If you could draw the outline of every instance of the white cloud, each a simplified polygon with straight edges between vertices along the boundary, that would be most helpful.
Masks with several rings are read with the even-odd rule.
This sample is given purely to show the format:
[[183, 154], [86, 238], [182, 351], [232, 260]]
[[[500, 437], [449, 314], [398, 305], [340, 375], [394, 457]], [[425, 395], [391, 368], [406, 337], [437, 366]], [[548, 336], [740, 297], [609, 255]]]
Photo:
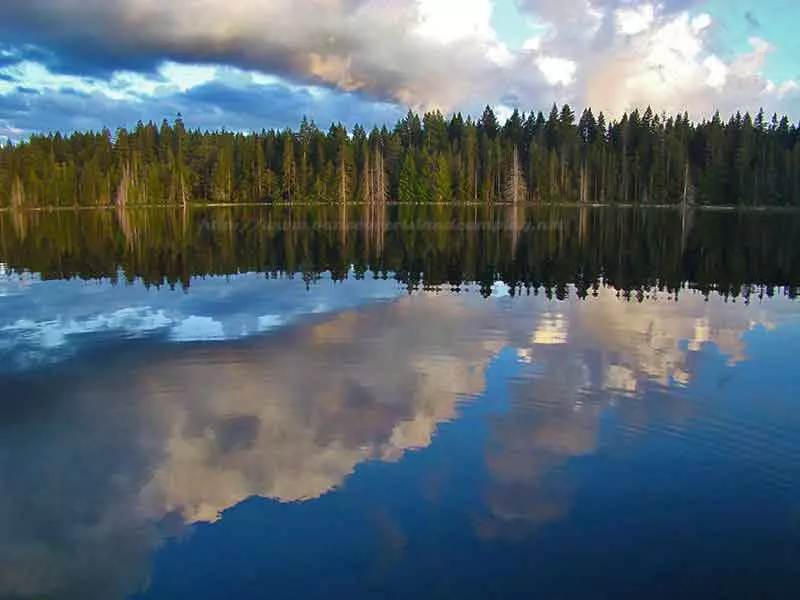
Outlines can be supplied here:
[[529, 38], [524, 41], [522, 45], [522, 51], [537, 51], [540, 49], [542, 42], [542, 36], [534, 36], [536, 37]]
[[[763, 75], [767, 55], [775, 49], [767, 40], [751, 38], [751, 51], [729, 58], [711, 42], [715, 24], [709, 13], [688, 10], [701, 0], [575, 0], [521, 0], [524, 17], [538, 32], [513, 51], [492, 28], [492, 0], [309, 0], [312, 5], [299, 20], [294, 0], [224, 2], [220, 0], [205, 0], [200, 12], [193, 0], [159, 3], [146, 0], [59, 0], [31, 0], [6, 7], [0, 37], [38, 45], [53, 52], [72, 73], [83, 70], [84, 76], [57, 74], [29, 61], [4, 69], [14, 80], [0, 82], [0, 94], [15, 94], [19, 84], [55, 97], [64, 87], [109, 98], [138, 116], [145, 107], [142, 97], [160, 98], [183, 94], [213, 83], [238, 88], [248, 85], [280, 85], [302, 97], [327, 102], [330, 87], [350, 94], [352, 104], [368, 99], [421, 110], [432, 108], [473, 112], [486, 105], [508, 104], [507, 97], [525, 99], [526, 108], [564, 102], [591, 106], [614, 116], [631, 107], [651, 104], [659, 111], [688, 111], [698, 117], [737, 109], [791, 111], [800, 107], [797, 80], [770, 80]], [[0, 117], [0, 137], [14, 137], [21, 128], [17, 118]], [[210, 124], [232, 117], [227, 111], [207, 109]], [[84, 127], [97, 120], [89, 113], [75, 122]]]
[[486, 52], [489, 59], [497, 65], [501, 67], [509, 67], [513, 65], [516, 59], [516, 55], [512, 52], [506, 44], [500, 42], [496, 42], [487, 46]]
[[702, 64], [709, 72], [707, 82], [709, 86], [716, 88], [721, 88], [726, 84], [728, 68], [726, 64], [715, 55], [711, 55], [704, 59]]
[[694, 33], [698, 34], [712, 25], [712, 20], [710, 15], [706, 13], [701, 13], [692, 19], [691, 24], [691, 28]]
[[490, 24], [492, 9], [492, 0], [418, 0], [418, 23], [414, 31], [428, 39], [444, 44], [448, 44], [456, 41], [477, 39], [494, 40], [494, 31]]
[[565, 86], [569, 85], [574, 81], [574, 77], [577, 70], [577, 64], [573, 61], [562, 57], [542, 56], [536, 60], [536, 65], [545, 77], [546, 81], [552, 85], [561, 85]]
[[767, 41], [756, 38], [750, 40], [752, 51], [726, 61], [711, 50], [709, 32], [713, 23], [709, 15], [703, 14], [693, 17], [687, 12], [663, 14], [656, 11], [654, 19], [639, 19], [634, 28], [633, 21], [628, 22], [628, 30], [637, 32], [623, 38], [615, 37], [607, 49], [592, 56], [589, 49], [580, 63], [579, 81], [583, 82], [582, 98], [590, 105], [615, 116], [633, 107], [651, 106], [670, 113], [687, 111], [696, 117], [710, 116], [716, 109], [728, 114], [740, 109], [752, 111], [763, 105], [781, 111], [781, 97], [777, 90], [780, 84], [784, 90], [792, 89], [792, 82], [781, 82], [772, 88], [763, 71], [766, 55], [774, 49]]
[[633, 6], [622, 9], [618, 9], [615, 13], [617, 27], [620, 33], [627, 35], [635, 35], [643, 32], [649, 29], [652, 25], [655, 19], [655, 7], [651, 4], [647, 3], [640, 6]]
[[777, 86], [777, 91], [778, 97], [782, 98], [788, 95], [793, 94], [797, 94], [797, 92], [800, 92], [800, 84], [796, 81], [792, 80], [788, 80], [783, 82]]
[[181, 91], [185, 91], [194, 87], [213, 81], [217, 76], [218, 71], [216, 67], [212, 66], [198, 65], [189, 65], [172, 62], [165, 62], [159, 69], [159, 73], [168, 83], [168, 84], [177, 88]]
[[0, 81], [0, 93], [9, 93], [14, 91], [19, 83], [37, 92], [56, 93], [66, 88], [87, 94], [99, 93], [118, 101], [135, 101], [144, 96], [164, 95], [168, 93], [183, 92], [214, 80], [220, 72], [218, 68], [211, 66], [181, 64], [169, 61], [162, 63], [154, 75], [149, 75], [126, 71], [116, 73], [109, 79], [86, 76], [54, 73], [45, 66], [27, 59], [4, 70], [13, 81]]

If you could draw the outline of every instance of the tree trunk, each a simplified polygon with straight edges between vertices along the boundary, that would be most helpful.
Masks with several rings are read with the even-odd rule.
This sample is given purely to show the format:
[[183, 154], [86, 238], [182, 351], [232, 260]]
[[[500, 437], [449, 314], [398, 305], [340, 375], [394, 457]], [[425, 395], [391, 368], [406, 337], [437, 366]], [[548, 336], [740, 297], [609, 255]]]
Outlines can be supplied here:
[[18, 175], [13, 181], [11, 197], [11, 207], [16, 210], [18, 210], [22, 208], [24, 204], [24, 190], [23, 185]]

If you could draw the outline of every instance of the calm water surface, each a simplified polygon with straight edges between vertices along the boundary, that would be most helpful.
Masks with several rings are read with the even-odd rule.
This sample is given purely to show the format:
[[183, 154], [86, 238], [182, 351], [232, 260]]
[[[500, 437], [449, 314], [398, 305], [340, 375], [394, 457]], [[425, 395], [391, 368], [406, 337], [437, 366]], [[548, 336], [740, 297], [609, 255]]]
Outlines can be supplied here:
[[639, 216], [634, 213], [522, 217], [527, 224], [477, 233], [382, 226], [339, 231], [302, 226], [290, 230], [243, 227], [253, 214], [126, 215], [112, 213], [0, 217], [0, 598], [136, 599], [165, 598], [796, 598], [800, 581], [800, 307], [795, 299], [798, 277], [797, 217], [718, 214]]

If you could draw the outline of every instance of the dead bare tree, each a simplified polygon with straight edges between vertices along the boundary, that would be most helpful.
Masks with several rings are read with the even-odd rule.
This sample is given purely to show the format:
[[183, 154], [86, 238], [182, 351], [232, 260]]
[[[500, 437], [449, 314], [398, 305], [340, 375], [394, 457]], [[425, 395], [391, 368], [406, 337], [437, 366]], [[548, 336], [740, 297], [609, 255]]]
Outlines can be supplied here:
[[524, 177], [524, 173], [520, 164], [518, 147], [514, 146], [512, 161], [508, 172], [506, 178], [504, 193], [505, 200], [514, 204], [518, 204], [527, 200], [527, 189]]

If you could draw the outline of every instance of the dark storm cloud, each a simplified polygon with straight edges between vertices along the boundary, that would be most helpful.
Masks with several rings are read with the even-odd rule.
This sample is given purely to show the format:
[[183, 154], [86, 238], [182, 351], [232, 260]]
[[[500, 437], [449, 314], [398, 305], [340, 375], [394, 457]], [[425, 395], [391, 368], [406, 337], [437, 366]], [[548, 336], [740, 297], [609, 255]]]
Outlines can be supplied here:
[[28, 93], [0, 94], [0, 122], [6, 121], [22, 131], [22, 136], [32, 133], [57, 130], [68, 131], [91, 129], [130, 127], [141, 121], [172, 119], [178, 112], [182, 113], [188, 126], [192, 128], [213, 129], [223, 126], [235, 130], [255, 130], [296, 126], [304, 115], [310, 115], [321, 125], [340, 120], [350, 127], [357, 122], [369, 127], [397, 119], [401, 111], [393, 105], [376, 104], [362, 99], [355, 95], [332, 91], [316, 96], [309, 91], [278, 83], [261, 85], [250, 82], [232, 83], [214, 81], [192, 88], [185, 92], [174, 91], [150, 97], [146, 96], [124, 100], [112, 99], [104, 93], [68, 88], [39, 93], [23, 88]]
[[452, 106], [467, 96], [484, 95], [512, 82], [513, 69], [501, 69], [488, 57], [486, 48], [473, 37], [448, 44], [417, 34], [418, 14], [416, 0], [308, 0], [300, 16], [295, 0], [241, 0], [235, 4], [218, 0], [177, 0], [162, 3], [133, 0], [13, 0], [4, 7], [0, 36], [12, 44], [29, 44], [47, 51], [40, 61], [55, 71], [106, 77], [117, 70], [152, 72], [165, 60], [190, 63], [223, 64], [279, 75], [299, 82], [319, 84], [381, 100], [423, 105]]
[[[51, 70], [67, 74], [109, 75], [118, 70], [152, 71], [160, 61], [159, 57], [141, 48], [137, 50], [126, 43], [115, 45], [100, 44], [99, 32], [92, 31], [96, 26], [100, 31], [105, 25], [103, 3], [85, 1], [81, 10], [71, 11], [76, 18], [81, 12], [84, 23], [74, 22], [65, 11], [68, 3], [61, 0], [42, 2], [23, 2], [16, 0], [8, 0], [0, 25], [0, 34], [11, 52], [14, 62], [30, 59], [45, 65]], [[111, 0], [107, 5], [122, 4]]]
[[16, 94], [0, 94], [0, 121], [9, 119], [15, 116], [26, 113], [29, 108], [29, 99]]
[[292, 113], [314, 101], [309, 91], [303, 89], [294, 91], [285, 86], [275, 85], [259, 87], [232, 88], [224, 83], [215, 81], [190, 89], [182, 96], [187, 105], [209, 110], [216, 108], [222, 108], [225, 112], [235, 114], [244, 114], [260, 118], [269, 118], [269, 115]]
[[154, 106], [146, 106], [136, 103], [119, 103], [102, 94], [79, 95], [71, 93], [48, 92], [47, 94], [33, 95], [8, 94], [0, 96], [0, 123], [5, 121], [21, 131], [20, 135], [24, 137], [32, 133], [52, 131], [56, 130], [69, 131], [88, 129], [99, 130], [105, 126], [132, 125], [139, 119], [147, 119], [162, 112]]
[[288, 123], [297, 124], [304, 115], [312, 115], [321, 125], [336, 121], [351, 125], [357, 122], [367, 125], [380, 124], [400, 116], [400, 110], [392, 105], [384, 105], [367, 102], [352, 94], [325, 91], [319, 98], [306, 89], [295, 89], [279, 84], [265, 85], [249, 85], [245, 87], [234, 87], [218, 82], [211, 82], [189, 90], [179, 98], [186, 108], [183, 116], [191, 116], [194, 111], [197, 115], [212, 115], [215, 110], [222, 110], [227, 117], [225, 123], [228, 128], [259, 129], [263, 127], [280, 127]]

